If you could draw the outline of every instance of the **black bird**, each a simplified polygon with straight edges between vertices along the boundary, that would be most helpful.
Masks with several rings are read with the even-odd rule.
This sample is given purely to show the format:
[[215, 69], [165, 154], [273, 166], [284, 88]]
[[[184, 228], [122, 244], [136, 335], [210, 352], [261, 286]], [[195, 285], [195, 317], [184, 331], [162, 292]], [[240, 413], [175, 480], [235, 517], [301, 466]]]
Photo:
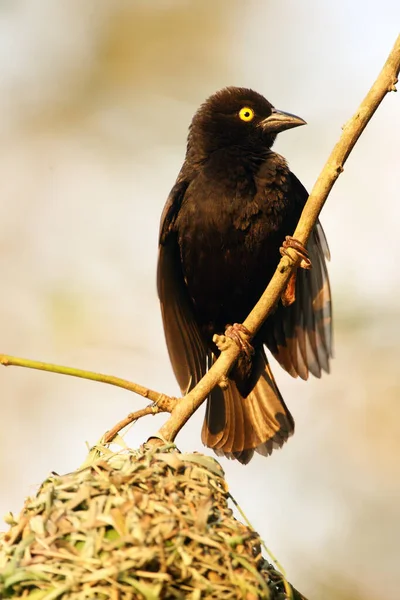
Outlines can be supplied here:
[[[243, 322], [260, 297], [277, 267], [283, 240], [294, 231], [308, 195], [306, 189], [289, 169], [285, 159], [271, 150], [277, 133], [306, 123], [298, 117], [275, 109], [263, 96], [249, 89], [230, 87], [213, 94], [197, 111], [190, 126], [185, 161], [167, 200], [161, 219], [157, 283], [168, 350], [174, 372], [183, 394], [195, 386], [220, 352], [212, 341], [213, 333], [223, 333], [228, 325]], [[295, 286], [295, 301], [289, 306], [280, 303], [253, 340], [254, 355], [244, 354], [230, 372], [227, 389], [215, 388], [208, 399], [201, 441], [217, 453], [247, 463], [256, 451], [268, 456], [275, 447], [280, 447], [294, 431], [294, 421], [283, 400], [275, 382], [264, 350], [265, 345], [278, 361], [292, 376], [307, 379], [310, 372], [318, 378], [323, 370], [329, 373], [329, 360], [332, 355], [331, 295], [325, 258], [329, 259], [328, 245], [319, 221], [306, 247], [313, 268], [298, 270]]]

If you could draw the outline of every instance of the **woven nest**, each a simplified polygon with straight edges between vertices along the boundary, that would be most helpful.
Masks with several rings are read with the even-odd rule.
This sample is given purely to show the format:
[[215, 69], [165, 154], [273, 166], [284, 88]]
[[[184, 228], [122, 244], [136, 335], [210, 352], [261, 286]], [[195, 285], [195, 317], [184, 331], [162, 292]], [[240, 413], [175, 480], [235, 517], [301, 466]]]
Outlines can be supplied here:
[[18, 520], [9, 517], [10, 530], [0, 537], [0, 598], [22, 598], [32, 600], [79, 599], [145, 600], [166, 599], [269, 599], [302, 598], [261, 556], [259, 536], [233, 517], [228, 504], [228, 492], [222, 469], [214, 459], [197, 454], [179, 454], [175, 449], [162, 449], [149, 451], [112, 453], [104, 449], [90, 466], [64, 476], [53, 475], [43, 483], [36, 497], [27, 499]]

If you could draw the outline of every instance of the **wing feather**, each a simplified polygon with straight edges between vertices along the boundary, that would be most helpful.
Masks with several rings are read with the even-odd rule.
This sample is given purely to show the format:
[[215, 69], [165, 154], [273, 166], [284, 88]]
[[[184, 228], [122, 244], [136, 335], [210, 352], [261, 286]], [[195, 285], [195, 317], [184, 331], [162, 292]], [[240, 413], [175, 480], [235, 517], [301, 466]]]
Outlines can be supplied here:
[[[294, 377], [299, 376], [303, 379], [307, 379], [310, 373], [317, 377], [321, 376], [322, 371], [329, 372], [329, 361], [333, 354], [332, 327], [332, 307], [330, 286], [326, 262], [331, 257], [324, 232], [318, 220], [307, 246], [312, 265], [311, 270], [298, 269], [296, 280], [296, 300], [289, 308], [279, 304], [275, 312], [267, 322], [265, 327], [264, 342], [281, 365], [286, 370]], [[303, 205], [307, 199], [307, 192], [297, 178], [292, 174], [293, 191], [298, 202]]]
[[171, 363], [182, 393], [187, 393], [205, 374], [207, 366], [207, 346], [195, 321], [192, 303], [187, 291], [182, 270], [179, 245], [174, 227], [174, 223], [188, 185], [180, 175], [170, 194], [164, 209], [161, 220], [159, 253], [157, 273], [157, 285], [167, 346]]

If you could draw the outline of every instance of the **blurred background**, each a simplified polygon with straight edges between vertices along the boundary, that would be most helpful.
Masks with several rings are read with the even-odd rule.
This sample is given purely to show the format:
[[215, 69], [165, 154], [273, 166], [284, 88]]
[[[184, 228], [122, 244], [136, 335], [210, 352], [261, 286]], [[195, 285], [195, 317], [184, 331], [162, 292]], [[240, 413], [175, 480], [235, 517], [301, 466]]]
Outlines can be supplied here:
[[[276, 146], [305, 185], [310, 189], [341, 131], [381, 69], [398, 33], [400, 6], [396, 0], [367, 0], [327, 2], [284, 0], [279, 1], [125, 0], [12, 0], [0, 5], [0, 270], [2, 285], [0, 299], [1, 352], [114, 374], [171, 394], [179, 393], [166, 354], [155, 283], [159, 216], [183, 160], [188, 126], [195, 109], [209, 94], [227, 85], [249, 86], [264, 94], [276, 107], [303, 116], [309, 126], [280, 135]], [[292, 379], [273, 363], [278, 384], [296, 421], [297, 433], [283, 449], [267, 460], [258, 456], [246, 467], [221, 459], [233, 495], [284, 567], [288, 577], [309, 599], [397, 599], [400, 580], [398, 540], [400, 536], [400, 307], [400, 248], [396, 236], [400, 218], [399, 175], [400, 98], [391, 93], [384, 101], [353, 152], [321, 216], [333, 255], [330, 267], [335, 311], [335, 357], [331, 375], [306, 383]], [[86, 457], [86, 442], [93, 445], [111, 425], [145, 403], [128, 392], [86, 381], [11, 367], [0, 371], [0, 514], [20, 510], [23, 501], [52, 470], [62, 473], [75, 469]], [[162, 415], [142, 420], [125, 435], [128, 444], [137, 448], [166, 418]], [[182, 451], [203, 450], [200, 438], [201, 410], [177, 438]]]

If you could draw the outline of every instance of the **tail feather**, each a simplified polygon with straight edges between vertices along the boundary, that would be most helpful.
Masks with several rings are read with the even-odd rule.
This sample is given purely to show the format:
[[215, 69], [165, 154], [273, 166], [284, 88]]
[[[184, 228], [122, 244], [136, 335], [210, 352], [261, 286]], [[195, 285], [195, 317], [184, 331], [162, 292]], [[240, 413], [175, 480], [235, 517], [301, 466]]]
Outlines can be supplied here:
[[227, 389], [215, 388], [208, 399], [205, 419], [202, 431], [202, 440], [205, 445], [214, 449], [217, 455], [223, 455], [229, 458], [236, 459], [245, 464], [249, 462], [255, 451], [264, 456], [270, 455], [274, 448], [280, 448], [294, 431], [294, 422], [277, 387], [264, 352], [260, 350], [253, 359], [253, 364], [251, 378], [254, 384], [247, 396], [243, 397], [239, 391], [234, 372]]

